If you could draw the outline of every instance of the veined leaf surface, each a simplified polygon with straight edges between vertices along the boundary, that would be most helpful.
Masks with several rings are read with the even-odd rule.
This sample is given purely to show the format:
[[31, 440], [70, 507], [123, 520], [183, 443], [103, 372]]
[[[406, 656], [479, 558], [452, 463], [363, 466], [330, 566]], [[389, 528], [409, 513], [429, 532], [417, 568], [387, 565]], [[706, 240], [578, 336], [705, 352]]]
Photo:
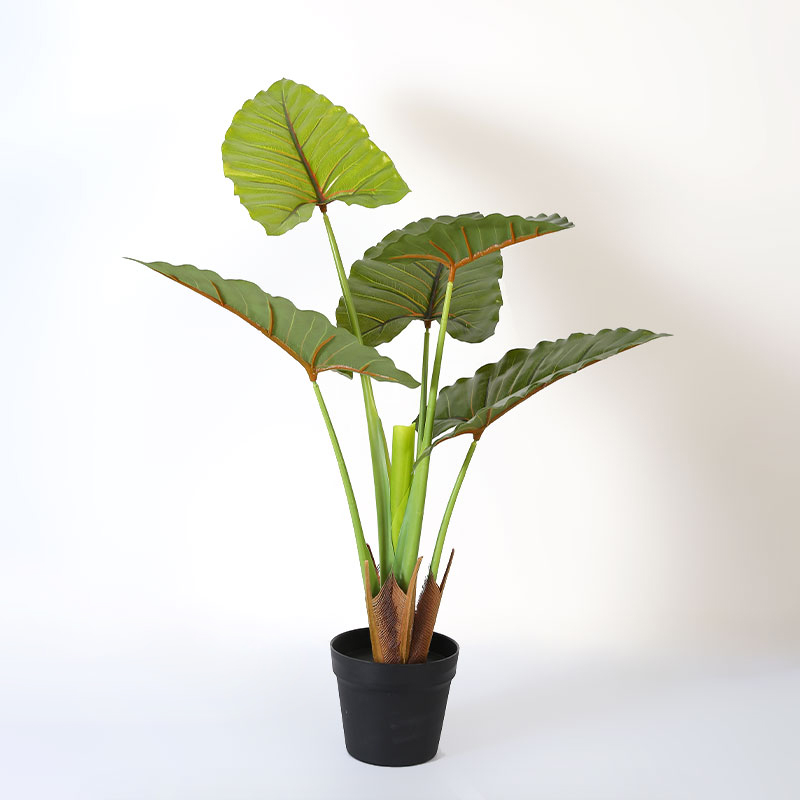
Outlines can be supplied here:
[[354, 116], [306, 86], [283, 78], [244, 104], [234, 117], [222, 147], [224, 173], [233, 181], [235, 193], [251, 215], [271, 235], [280, 235], [310, 218], [315, 206], [325, 207], [335, 200], [371, 207], [398, 202], [409, 190], [390, 158], [371, 141], [367, 131]]
[[[456, 339], [468, 342], [481, 342], [493, 334], [498, 321], [502, 300], [499, 283], [503, 268], [500, 249], [535, 237], [572, 227], [570, 220], [558, 215], [527, 217], [494, 214], [486, 216], [476, 212], [453, 217], [423, 218], [389, 234], [352, 265], [349, 281], [364, 342], [373, 345], [390, 341], [413, 320], [420, 320], [427, 326], [440, 318], [447, 282], [452, 275], [454, 282], [447, 332]], [[350, 329], [344, 300], [340, 299], [336, 315], [338, 326]]]
[[497, 362], [484, 365], [471, 378], [462, 378], [441, 390], [437, 399], [433, 433], [435, 437], [440, 437], [434, 444], [459, 435], [468, 433], [478, 440], [488, 426], [512, 408], [555, 381], [623, 351], [670, 334], [623, 328], [605, 329], [595, 334], [574, 333], [565, 339], [542, 342], [532, 349], [515, 349], [508, 352]]
[[315, 311], [297, 309], [288, 299], [270, 295], [255, 284], [245, 280], [228, 280], [209, 270], [202, 270], [190, 265], [173, 265], [163, 262], [146, 262], [132, 259], [193, 290], [243, 319], [277, 344], [303, 366], [312, 381], [316, 380], [319, 373], [331, 370], [339, 372], [364, 374], [383, 381], [397, 382], [412, 389], [420, 385], [412, 376], [396, 367], [391, 359], [383, 356], [373, 348], [362, 344], [350, 333], [334, 326], [323, 314]]

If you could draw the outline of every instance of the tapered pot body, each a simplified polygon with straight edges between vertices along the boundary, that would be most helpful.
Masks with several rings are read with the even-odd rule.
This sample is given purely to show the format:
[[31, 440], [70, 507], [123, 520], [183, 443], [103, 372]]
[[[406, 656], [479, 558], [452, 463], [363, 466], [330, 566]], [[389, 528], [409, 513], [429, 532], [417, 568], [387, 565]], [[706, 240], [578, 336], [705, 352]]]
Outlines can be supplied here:
[[455, 674], [459, 648], [453, 639], [438, 633], [433, 634], [428, 660], [420, 664], [383, 664], [373, 662], [368, 627], [341, 633], [331, 641], [333, 670], [337, 678], [346, 747], [352, 757], [368, 763], [386, 766], [412, 766], [432, 759], [437, 753], [451, 681]]

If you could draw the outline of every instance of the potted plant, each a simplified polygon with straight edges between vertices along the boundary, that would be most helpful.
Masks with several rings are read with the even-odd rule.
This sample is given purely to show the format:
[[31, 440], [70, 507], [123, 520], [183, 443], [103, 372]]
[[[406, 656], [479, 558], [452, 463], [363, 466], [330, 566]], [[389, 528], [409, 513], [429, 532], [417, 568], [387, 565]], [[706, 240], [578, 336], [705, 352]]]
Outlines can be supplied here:
[[[439, 390], [446, 336], [476, 344], [492, 336], [499, 319], [503, 248], [573, 227], [568, 219], [557, 214], [522, 217], [474, 213], [420, 219], [388, 234], [345, 271], [327, 209], [335, 201], [372, 207], [398, 202], [409, 190], [390, 158], [371, 141], [366, 130], [350, 113], [309, 88], [284, 78], [246, 102], [234, 117], [222, 147], [223, 168], [242, 204], [268, 235], [282, 235], [320, 211], [341, 288], [334, 324], [320, 312], [298, 309], [286, 298], [272, 296], [249, 281], [225, 279], [212, 271], [161, 262], [140, 262], [238, 315], [296, 360], [311, 382], [338, 464], [355, 537], [359, 580], [365, 597], [368, 626], [336, 636], [331, 643], [333, 666], [338, 679], [346, 745], [353, 757], [385, 766], [415, 764], [432, 758], [437, 751], [450, 682], [455, 672], [459, 646], [451, 639], [433, 631], [453, 556], [439, 579], [446, 534], [465, 475], [484, 432], [509, 410], [547, 386], [594, 363], [664, 335], [645, 330], [609, 329], [540, 343], [531, 349], [518, 349]], [[374, 481], [377, 557], [368, 544], [345, 460], [317, 378], [328, 371], [360, 379]], [[438, 530], [435, 547], [422, 579], [420, 547], [430, 463], [436, 447], [463, 435], [470, 440]], [[373, 381], [390, 381], [419, 392], [406, 424], [393, 426], [390, 449], [373, 391]], [[375, 349], [407, 329], [421, 336], [421, 369], [415, 378]], [[433, 322], [438, 324], [435, 342], [430, 343]]]

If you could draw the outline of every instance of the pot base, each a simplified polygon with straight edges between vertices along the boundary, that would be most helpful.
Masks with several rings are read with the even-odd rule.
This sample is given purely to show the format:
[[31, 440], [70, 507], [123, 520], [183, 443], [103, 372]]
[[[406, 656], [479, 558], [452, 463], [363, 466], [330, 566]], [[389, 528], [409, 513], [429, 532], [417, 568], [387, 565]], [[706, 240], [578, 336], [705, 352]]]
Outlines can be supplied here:
[[349, 754], [360, 761], [381, 766], [410, 766], [428, 761], [436, 755], [442, 728], [450, 684], [455, 672], [459, 649], [454, 640], [437, 632], [433, 636], [428, 660], [421, 664], [383, 664], [373, 662], [368, 628], [361, 628], [337, 635], [331, 642], [333, 670], [337, 677], [346, 747]]

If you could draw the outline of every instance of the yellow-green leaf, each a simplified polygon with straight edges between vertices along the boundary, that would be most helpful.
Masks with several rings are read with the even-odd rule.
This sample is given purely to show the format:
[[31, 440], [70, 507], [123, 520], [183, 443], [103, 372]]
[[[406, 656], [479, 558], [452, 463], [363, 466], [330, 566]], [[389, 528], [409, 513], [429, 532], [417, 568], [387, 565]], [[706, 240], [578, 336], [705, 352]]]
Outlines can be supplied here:
[[409, 190], [390, 158], [371, 141], [366, 128], [344, 109], [306, 86], [284, 78], [246, 102], [234, 117], [222, 147], [224, 174], [233, 181], [235, 193], [251, 215], [271, 235], [280, 235], [310, 218], [315, 206], [325, 207], [335, 200], [371, 207], [398, 202]]

